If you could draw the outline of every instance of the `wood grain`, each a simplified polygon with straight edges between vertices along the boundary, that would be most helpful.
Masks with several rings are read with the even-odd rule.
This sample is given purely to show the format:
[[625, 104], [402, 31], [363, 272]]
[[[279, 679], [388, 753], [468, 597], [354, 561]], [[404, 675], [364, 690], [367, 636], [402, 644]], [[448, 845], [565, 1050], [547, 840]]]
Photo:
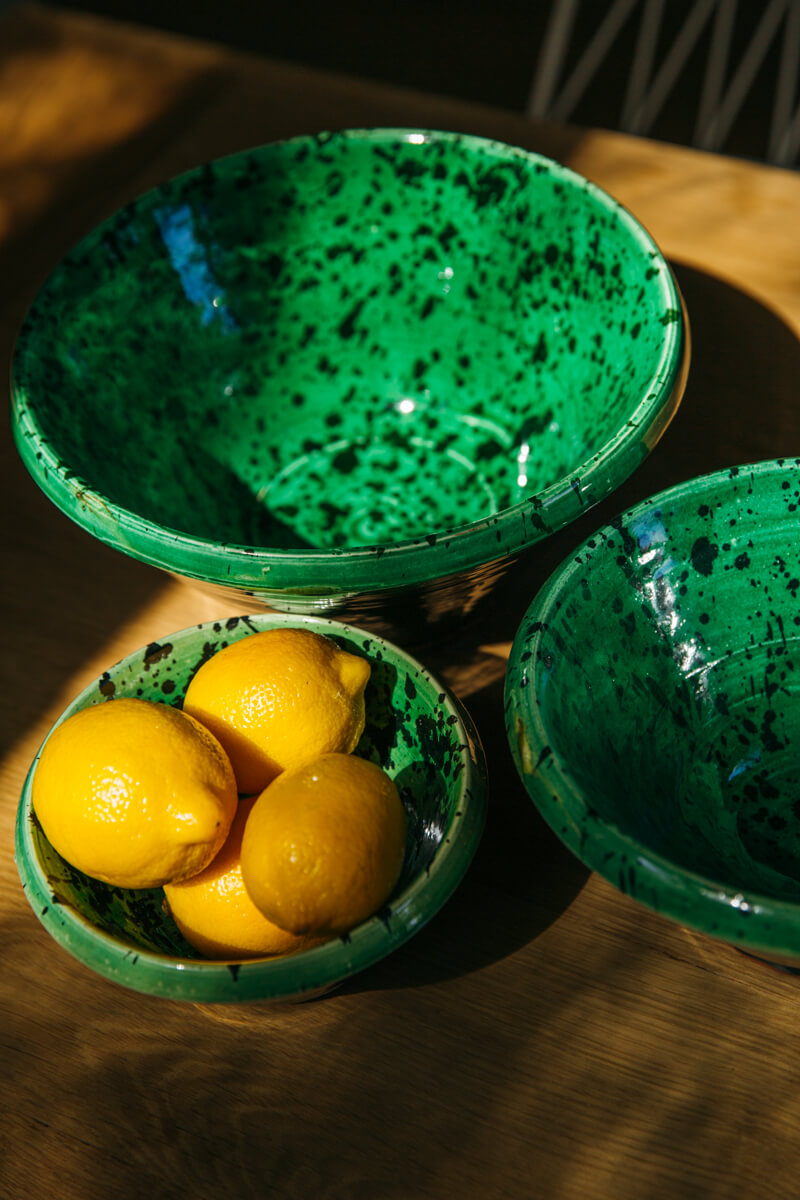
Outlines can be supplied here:
[[631, 1200], [784, 1200], [795, 1195], [800, 1115], [795, 1063], [800, 1052], [797, 982], [651, 915], [583, 869], [544, 828], [518, 784], [502, 732], [502, 681], [507, 648], [536, 586], [578, 539], [619, 508], [671, 482], [713, 467], [800, 451], [797, 380], [800, 375], [800, 243], [796, 237], [800, 179], [794, 174], [610, 134], [530, 124], [519, 116], [311, 71], [32, 5], [13, 10], [0, 21], [0, 346], [8, 363], [17, 323], [44, 274], [82, 231], [143, 188], [204, 159], [268, 139], [321, 128], [384, 124], [455, 128], [500, 137], [554, 155], [603, 184], [644, 221], [673, 262], [691, 314], [695, 355], [684, 405], [652, 457], [616, 496], [530, 557], [514, 583], [462, 639], [428, 650], [428, 661], [465, 697], [486, 745], [493, 789], [488, 827], [473, 870], [441, 914], [403, 949], [322, 1001], [300, 1006], [229, 1008], [181, 1006], [129, 993], [93, 976], [52, 943], [25, 904], [12, 859], [14, 813], [25, 772], [44, 733], [68, 699], [112, 660], [179, 627], [228, 613], [225, 606], [99, 545], [57, 513], [29, 482], [4, 428], [0, 450], [5, 578], [1, 598], [5, 642], [0, 681], [0, 985], [2, 1068], [0, 1195], [75, 1200], [193, 1197], [498, 1197]]

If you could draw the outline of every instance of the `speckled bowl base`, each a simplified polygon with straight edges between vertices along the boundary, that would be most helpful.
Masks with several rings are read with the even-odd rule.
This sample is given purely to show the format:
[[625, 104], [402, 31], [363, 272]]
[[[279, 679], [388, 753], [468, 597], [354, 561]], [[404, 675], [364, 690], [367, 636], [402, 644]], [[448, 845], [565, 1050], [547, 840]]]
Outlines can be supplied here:
[[507, 682], [507, 719], [510, 745], [527, 788], [551, 826], [584, 861], [634, 898], [694, 928], [727, 940], [766, 959], [800, 963], [800, 459], [735, 468], [683, 484], [641, 504], [585, 542], [536, 597], [515, 638]]
[[355, 753], [381, 765], [396, 782], [408, 816], [408, 837], [402, 873], [393, 895], [378, 914], [343, 937], [286, 958], [223, 963], [207, 962], [184, 940], [166, 911], [162, 889], [135, 891], [115, 888], [91, 879], [67, 864], [47, 842], [31, 806], [32, 766], [19, 807], [16, 832], [16, 861], [28, 900], [42, 923], [60, 944], [92, 969], [138, 991], [197, 1002], [236, 1002], [242, 1000], [296, 1000], [318, 995], [397, 948], [434, 915], [460, 881], [477, 847], [485, 818], [486, 780], [483, 753], [472, 723], [460, 704], [426, 670], [397, 647], [345, 625], [321, 619], [255, 615], [192, 627], [147, 647], [110, 668], [66, 709], [60, 721], [79, 708], [127, 695], [179, 705], [194, 671], [214, 652], [252, 632], [282, 625], [303, 625], [332, 638], [347, 651], [370, 658], [371, 675], [365, 695], [367, 727]]
[[644, 459], [675, 411], [683, 390], [688, 352], [684, 313], [672, 274], [654, 243], [628, 212], [589, 182], [548, 159], [483, 139], [448, 133], [372, 130], [306, 137], [235, 155], [171, 181], [128, 206], [83, 241], [54, 272], [29, 314], [16, 348], [13, 387], [18, 448], [33, 475], [57, 504], [99, 538], [166, 569], [261, 599], [274, 608], [352, 613], [359, 596], [439, 585], [438, 609], [460, 607], [459, 578], [493, 565], [494, 577], [524, 549], [604, 497]]
[[483, 619], [498, 596], [497, 586], [519, 563], [528, 560], [536, 551], [529, 551], [455, 575], [447, 575], [427, 585], [410, 585], [352, 594], [344, 592], [321, 596], [312, 589], [291, 592], [229, 588], [218, 584], [192, 581], [194, 587], [237, 611], [266, 612], [304, 616], [325, 615], [388, 638], [394, 632], [400, 644], [417, 652], [450, 637], [463, 637]]

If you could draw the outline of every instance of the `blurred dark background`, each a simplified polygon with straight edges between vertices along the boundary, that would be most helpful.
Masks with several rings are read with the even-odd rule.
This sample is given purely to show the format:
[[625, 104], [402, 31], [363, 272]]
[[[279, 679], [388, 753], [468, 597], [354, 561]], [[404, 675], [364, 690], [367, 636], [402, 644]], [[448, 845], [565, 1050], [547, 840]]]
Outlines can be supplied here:
[[[673, 79], [663, 100], [644, 128], [627, 129], [662, 140], [697, 145], [697, 120], [711, 61], [720, 69], [720, 115], [714, 143], [706, 147], [723, 153], [795, 167], [798, 163], [789, 121], [797, 105], [797, 79], [800, 50], [800, 0], [457, 0], [324, 0], [294, 0], [278, 3], [237, 0], [91, 0], [62, 2], [57, 7], [87, 11], [317, 67], [517, 110], [527, 110], [540, 71], [547, 69], [542, 47], [552, 47], [559, 27], [570, 32], [557, 45], [552, 92], [540, 115], [557, 115], [577, 124], [621, 129], [633, 64], [648, 59], [647, 79], [652, 84], [663, 65], [673, 62]], [[577, 100], [566, 114], [557, 110], [558, 92], [585, 54], [597, 50], [597, 62]], [[780, 86], [786, 134], [781, 158], [775, 152], [780, 139], [773, 124], [776, 89]], [[725, 91], [735, 84], [738, 103]], [[724, 43], [724, 59], [713, 52]]]

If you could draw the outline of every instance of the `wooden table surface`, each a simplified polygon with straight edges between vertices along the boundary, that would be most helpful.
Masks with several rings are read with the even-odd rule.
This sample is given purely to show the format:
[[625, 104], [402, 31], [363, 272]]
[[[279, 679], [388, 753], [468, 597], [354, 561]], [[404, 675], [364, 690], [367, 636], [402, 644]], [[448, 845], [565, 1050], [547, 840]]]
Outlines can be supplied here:
[[673, 263], [691, 315], [695, 353], [684, 404], [653, 456], [614, 497], [545, 547], [474, 632], [426, 656], [464, 698], [484, 738], [493, 786], [488, 823], [476, 861], [458, 892], [436, 919], [400, 951], [321, 1001], [291, 1007], [198, 1007], [142, 997], [95, 976], [53, 944], [26, 904], [13, 864], [13, 821], [26, 769], [52, 720], [83, 685], [123, 654], [197, 620], [232, 614], [224, 606], [94, 542], [43, 499], [18, 461], [4, 422], [0, 465], [3, 523], [0, 852], [0, 1195], [9, 1200], [259, 1197], [316, 1198], [518, 1197], [626, 1200], [789, 1200], [800, 1192], [800, 984], [653, 915], [581, 867], [542, 826], [515, 775], [502, 729], [502, 679], [509, 643], [537, 584], [577, 540], [621, 507], [672, 482], [720, 466], [800, 452], [800, 238], [800, 175], [621, 136], [531, 124], [520, 116], [310, 71], [89, 18], [25, 5], [0, 20], [0, 346], [7, 361], [24, 307], [55, 260], [100, 218], [143, 189], [204, 159], [278, 137], [347, 125], [423, 125], [487, 134], [550, 154], [607, 187], [646, 224]]

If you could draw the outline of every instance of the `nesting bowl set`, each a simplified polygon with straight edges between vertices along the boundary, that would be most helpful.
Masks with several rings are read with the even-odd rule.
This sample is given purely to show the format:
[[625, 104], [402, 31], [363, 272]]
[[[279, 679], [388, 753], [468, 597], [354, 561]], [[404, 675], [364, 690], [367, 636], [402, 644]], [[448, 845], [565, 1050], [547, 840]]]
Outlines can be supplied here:
[[[16, 445], [33, 478], [61, 510], [104, 543], [228, 598], [234, 618], [172, 634], [156, 667], [141, 650], [114, 666], [62, 714], [121, 695], [144, 695], [179, 702], [204, 650], [276, 624], [307, 625], [373, 662], [362, 753], [396, 778], [410, 820], [405, 866], [387, 909], [343, 938], [282, 959], [211, 964], [182, 942], [156, 895], [126, 893], [80, 876], [49, 847], [31, 809], [29, 776], [18, 812], [16, 862], [33, 909], [57, 941], [85, 964], [127, 986], [171, 998], [216, 1001], [295, 998], [316, 994], [390, 953], [430, 919], [458, 885], [476, 851], [487, 808], [486, 769], [479, 737], [461, 703], [402, 647], [454, 630], [493, 590], [511, 586], [516, 561], [615, 490], [649, 454], [680, 405], [689, 363], [688, 321], [672, 273], [658, 247], [631, 214], [588, 180], [537, 154], [475, 137], [419, 130], [349, 130], [265, 146], [200, 167], [145, 194], [99, 226], [57, 266], [29, 311], [16, 345], [12, 393]], [[800, 501], [800, 463], [787, 461], [732, 469], [680, 485], [622, 515], [576, 550], [534, 598], [514, 640], [506, 683], [507, 736], [521, 780], [553, 831], [587, 864], [649, 908], [768, 957], [800, 957], [800, 816], [794, 752], [799, 556], [790, 543]]]

